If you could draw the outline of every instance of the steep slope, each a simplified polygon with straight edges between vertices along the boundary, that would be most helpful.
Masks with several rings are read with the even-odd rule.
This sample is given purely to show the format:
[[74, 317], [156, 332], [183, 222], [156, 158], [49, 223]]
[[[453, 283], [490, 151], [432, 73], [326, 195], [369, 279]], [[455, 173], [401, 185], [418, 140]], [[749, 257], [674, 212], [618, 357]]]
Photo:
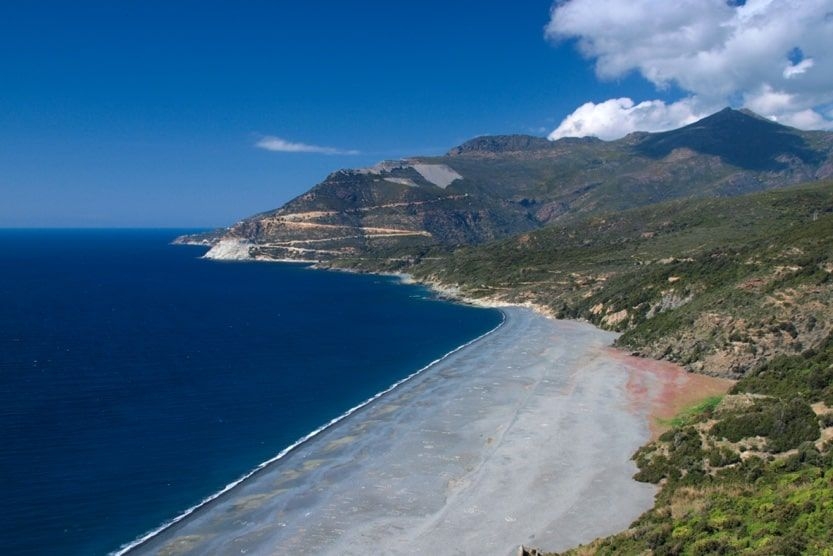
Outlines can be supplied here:
[[624, 210], [678, 198], [735, 195], [833, 176], [833, 133], [803, 132], [762, 119], [750, 113], [727, 109], [689, 126], [663, 133], [635, 133], [617, 141], [567, 138], [552, 142], [542, 138], [522, 135], [480, 137], [462, 144], [440, 157], [418, 157], [382, 163], [371, 168], [333, 172], [321, 184], [276, 210], [250, 217], [225, 230], [181, 241], [220, 244], [209, 256], [335, 261], [342, 265], [361, 258], [407, 265], [414, 257], [463, 245], [479, 244], [529, 231], [552, 223], [615, 210]]

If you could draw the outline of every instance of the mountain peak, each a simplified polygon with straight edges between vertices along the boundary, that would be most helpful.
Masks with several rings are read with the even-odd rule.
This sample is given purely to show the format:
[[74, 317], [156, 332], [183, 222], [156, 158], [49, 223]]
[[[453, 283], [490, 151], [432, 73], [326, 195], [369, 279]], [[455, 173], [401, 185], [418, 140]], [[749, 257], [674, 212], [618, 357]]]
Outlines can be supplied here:
[[649, 135], [635, 146], [636, 151], [652, 158], [663, 158], [676, 149], [687, 148], [702, 154], [718, 156], [726, 162], [743, 169], [758, 171], [782, 171], [787, 165], [783, 158], [797, 158], [806, 163], [815, 164], [819, 162], [818, 155], [808, 145], [799, 131], [764, 118], [748, 110], [736, 110], [728, 107], [720, 111], [679, 129]]
[[449, 156], [457, 156], [472, 153], [498, 153], [524, 151], [531, 151], [546, 150], [552, 148], [552, 143], [545, 138], [536, 136], [516, 134], [514, 135], [505, 135], [483, 136], [477, 137], [451, 149], [447, 154]]
[[772, 123], [773, 120], [764, 117], [747, 108], [742, 108], [736, 111], [747, 116], [768, 122]]
[[691, 126], [714, 125], [718, 125], [730, 123], [739, 124], [754, 122], [768, 124], [775, 127], [785, 128], [786, 127], [762, 116], [746, 108], [738, 109], [734, 109], [729, 106], [715, 113], [705, 117], [689, 126], [684, 126], [681, 130]]

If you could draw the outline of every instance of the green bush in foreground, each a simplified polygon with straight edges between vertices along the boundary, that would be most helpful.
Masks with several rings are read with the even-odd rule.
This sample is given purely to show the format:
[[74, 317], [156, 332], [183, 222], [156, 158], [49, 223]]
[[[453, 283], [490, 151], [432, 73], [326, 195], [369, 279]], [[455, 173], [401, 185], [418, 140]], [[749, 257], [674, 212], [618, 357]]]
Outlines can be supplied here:
[[829, 452], [821, 453], [805, 445], [805, 452], [768, 463], [754, 456], [715, 476], [700, 476], [699, 482], [693, 484], [671, 481], [660, 493], [655, 508], [642, 515], [628, 531], [571, 551], [566, 554], [637, 554], [674, 555], [739, 554], [774, 555], [805, 554], [822, 555], [833, 554], [833, 460]]
[[[752, 398], [753, 403], [740, 404], [735, 408], [710, 400], [681, 414], [674, 427], [653, 443], [640, 449], [633, 457], [640, 469], [636, 479], [662, 485], [654, 508], [642, 515], [627, 531], [572, 550], [564, 554], [687, 556], [728, 554], [775, 555], [833, 555], [833, 446], [829, 443], [817, 447], [821, 424], [826, 425], [832, 418], [816, 416], [808, 403], [830, 388], [830, 383], [818, 383], [808, 389], [806, 382], [794, 378], [811, 376], [833, 363], [833, 342], [829, 341], [817, 351], [772, 361], [756, 373], [736, 384], [735, 393], [766, 393], [768, 397]], [[744, 451], [735, 443], [752, 437], [764, 437], [767, 453]]]
[[796, 448], [804, 441], [816, 440], [819, 436], [818, 419], [810, 406], [798, 397], [788, 401], [766, 398], [757, 402], [750, 410], [740, 414], [727, 416], [713, 426], [709, 434], [717, 438], [724, 438], [732, 442], [737, 442], [745, 438], [760, 436], [767, 438], [767, 450], [776, 453]]
[[810, 402], [825, 401], [829, 406], [833, 406], [833, 336], [830, 336], [817, 348], [795, 356], [780, 356], [766, 362], [762, 366], [739, 381], [732, 391], [755, 393], [779, 397], [798, 396]]

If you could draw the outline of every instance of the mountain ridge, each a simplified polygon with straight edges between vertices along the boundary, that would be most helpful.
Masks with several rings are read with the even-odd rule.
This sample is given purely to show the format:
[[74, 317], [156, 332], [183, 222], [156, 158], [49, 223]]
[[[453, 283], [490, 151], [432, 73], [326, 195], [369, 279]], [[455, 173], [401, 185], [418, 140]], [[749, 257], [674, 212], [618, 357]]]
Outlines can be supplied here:
[[[188, 242], [237, 244], [234, 257], [340, 262], [358, 257], [407, 260], [435, 251], [485, 243], [568, 219], [652, 204], [670, 199], [701, 196], [730, 196], [833, 176], [833, 133], [799, 131], [738, 110], [726, 109], [686, 127], [661, 133], [638, 132], [612, 142], [593, 138], [565, 138], [553, 141], [529, 135], [501, 135], [477, 137], [449, 150], [446, 155], [386, 161], [369, 168], [337, 170], [305, 193], [275, 209], [247, 218], [229, 228], [178, 240]], [[221, 258], [229, 251], [224, 247], [208, 255]]]

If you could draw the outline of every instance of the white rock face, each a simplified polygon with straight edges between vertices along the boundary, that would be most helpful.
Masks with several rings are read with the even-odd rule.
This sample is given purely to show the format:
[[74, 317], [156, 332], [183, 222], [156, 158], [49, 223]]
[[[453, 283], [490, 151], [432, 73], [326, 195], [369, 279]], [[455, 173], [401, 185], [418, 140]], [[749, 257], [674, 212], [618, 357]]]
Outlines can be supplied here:
[[251, 245], [248, 241], [240, 239], [222, 239], [205, 254], [202, 258], [217, 260], [251, 260], [251, 256], [249, 250]]
[[458, 179], [462, 179], [461, 175], [448, 166], [439, 164], [413, 164], [412, 166], [423, 178], [439, 187], [444, 189], [453, 182]]
[[[446, 165], [440, 164], [435, 164], [413, 163], [407, 160], [401, 160], [399, 161], [383, 161], [371, 167], [359, 169], [354, 171], [360, 174], [378, 175], [400, 169], [414, 168], [424, 179], [437, 186], [444, 189], [454, 181], [464, 177]], [[411, 186], [416, 186], [412, 181], [401, 178], [386, 177], [385, 180]]]
[[390, 182], [411, 187], [418, 187], [412, 180], [405, 178], [399, 178], [387, 177], [384, 181]]

